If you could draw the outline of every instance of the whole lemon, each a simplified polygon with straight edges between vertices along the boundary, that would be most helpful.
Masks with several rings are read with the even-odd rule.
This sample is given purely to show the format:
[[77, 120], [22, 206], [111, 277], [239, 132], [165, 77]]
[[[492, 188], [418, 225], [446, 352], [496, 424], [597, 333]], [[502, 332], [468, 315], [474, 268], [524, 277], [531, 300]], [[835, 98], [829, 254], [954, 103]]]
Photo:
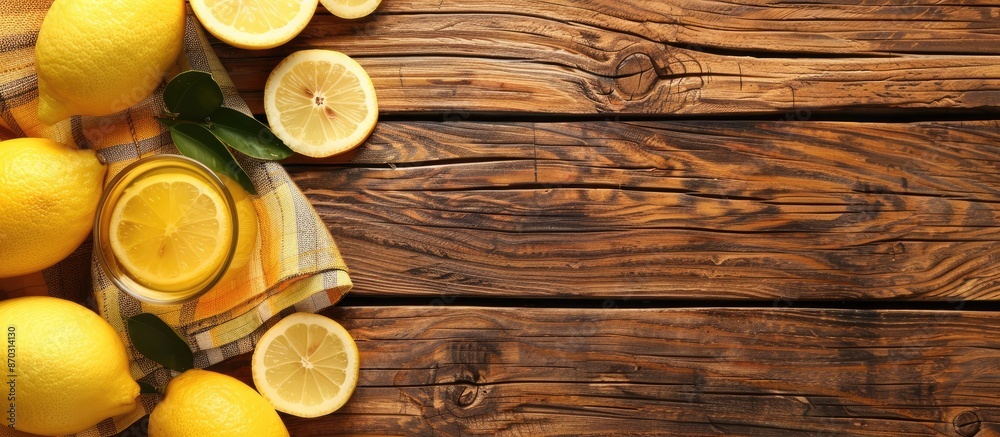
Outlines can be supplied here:
[[148, 433], [150, 437], [288, 437], [289, 433], [274, 408], [252, 388], [233, 377], [205, 370], [192, 369], [187, 371], [171, 380], [167, 386], [165, 397], [154, 409], [150, 415]]
[[186, 18], [185, 0], [56, 0], [48, 11], [40, 29], [35, 49], [39, 94], [38, 119], [49, 126], [72, 115], [107, 115], [127, 109], [149, 96], [163, 80], [181, 52]]
[[14, 406], [5, 409], [3, 426], [10, 426], [13, 420], [14, 429], [30, 433], [51, 436], [77, 433], [95, 425], [104, 419], [132, 411], [136, 406], [135, 401], [140, 388], [129, 373], [129, 361], [123, 341], [109, 323], [92, 311], [71, 301], [50, 297], [32, 296], [0, 301], [0, 326], [7, 334], [7, 367], [4, 371], [7, 383], [4, 392]]
[[258, 220], [255, 208], [249, 195], [239, 184], [229, 177], [221, 176], [221, 178], [231, 193], [235, 203], [238, 223], [237, 244], [235, 248], [233, 258], [227, 271], [218, 283], [223, 284], [238, 279], [244, 273], [257, 245], [258, 227]]
[[86, 239], [92, 227], [106, 169], [98, 160], [93, 150], [78, 150], [47, 139], [22, 138], [0, 142], [0, 218], [0, 278], [24, 275], [45, 269], [69, 255]]

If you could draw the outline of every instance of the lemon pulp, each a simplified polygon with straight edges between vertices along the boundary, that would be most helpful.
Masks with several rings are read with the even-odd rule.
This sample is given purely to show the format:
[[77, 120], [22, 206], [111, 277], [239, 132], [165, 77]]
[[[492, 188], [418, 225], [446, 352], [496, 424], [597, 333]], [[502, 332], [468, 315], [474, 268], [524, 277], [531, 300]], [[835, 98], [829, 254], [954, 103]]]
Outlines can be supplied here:
[[161, 291], [182, 291], [192, 288], [214, 275], [228, 255], [233, 237], [232, 220], [223, 198], [217, 190], [201, 179], [185, 173], [160, 173], [138, 180], [125, 190], [113, 210], [110, 223], [109, 241], [115, 257], [133, 279], [146, 286]]
[[191, 0], [190, 4], [194, 13], [207, 30], [221, 40], [236, 47], [248, 49], [264, 49], [276, 47], [292, 39], [304, 29], [316, 11], [319, 0]]
[[322, 5], [332, 14], [340, 18], [351, 19], [361, 18], [370, 14], [379, 6], [382, 0], [321, 0]]
[[294, 53], [281, 62], [271, 73], [265, 85], [265, 112], [275, 134], [295, 152], [312, 157], [323, 157], [347, 151], [361, 144], [372, 132], [377, 122], [378, 108], [374, 86], [369, 76], [358, 63], [343, 53], [327, 50], [305, 50]]
[[263, 397], [269, 401], [277, 410], [300, 417], [318, 417], [335, 411], [345, 404], [356, 387], [360, 367], [359, 354], [355, 342], [343, 327], [331, 319], [311, 313], [295, 313], [281, 320], [264, 334], [255, 349], [252, 361], [252, 373], [255, 384]]

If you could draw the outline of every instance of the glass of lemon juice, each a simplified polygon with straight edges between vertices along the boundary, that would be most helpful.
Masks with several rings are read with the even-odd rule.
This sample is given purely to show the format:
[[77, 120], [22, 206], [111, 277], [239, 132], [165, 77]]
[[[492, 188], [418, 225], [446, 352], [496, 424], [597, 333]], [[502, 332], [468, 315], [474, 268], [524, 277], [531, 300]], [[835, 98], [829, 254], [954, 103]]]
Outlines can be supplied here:
[[256, 223], [240, 223], [233, 195], [219, 176], [197, 161], [180, 155], [154, 155], [134, 162], [118, 173], [107, 186], [99, 203], [94, 229], [94, 240], [100, 265], [118, 288], [144, 302], [155, 304], [180, 304], [197, 298], [215, 286], [225, 276], [234, 258], [240, 226], [256, 226]]

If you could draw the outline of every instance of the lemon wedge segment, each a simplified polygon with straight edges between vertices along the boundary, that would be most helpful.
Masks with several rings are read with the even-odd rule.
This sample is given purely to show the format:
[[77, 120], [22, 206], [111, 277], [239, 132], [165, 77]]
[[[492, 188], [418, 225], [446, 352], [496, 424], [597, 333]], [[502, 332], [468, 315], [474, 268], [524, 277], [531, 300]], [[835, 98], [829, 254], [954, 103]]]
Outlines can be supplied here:
[[265, 85], [264, 96], [265, 113], [274, 134], [294, 151], [303, 155], [314, 157], [324, 157], [345, 152], [363, 143], [375, 128], [378, 116], [378, 107], [374, 86], [369, 76], [360, 64], [343, 53], [327, 50], [305, 50], [294, 53], [286, 58], [271, 72]]
[[190, 0], [191, 8], [201, 23], [210, 33], [226, 43], [239, 48], [250, 49], [266, 49], [276, 47], [289, 41], [300, 33], [307, 25], [318, 7], [318, 0]]
[[286, 317], [266, 331], [256, 346], [252, 359], [252, 376], [258, 391], [279, 411], [305, 418], [318, 417], [334, 412], [346, 403], [357, 385], [360, 365], [358, 349], [352, 337], [341, 325], [326, 317], [316, 314], [300, 312]]
[[233, 236], [232, 219], [222, 195], [205, 181], [194, 176], [182, 173], [155, 174], [137, 181], [123, 193], [112, 211], [109, 240], [114, 255], [133, 279], [151, 288], [163, 291], [182, 291], [195, 286], [215, 274], [228, 256]]

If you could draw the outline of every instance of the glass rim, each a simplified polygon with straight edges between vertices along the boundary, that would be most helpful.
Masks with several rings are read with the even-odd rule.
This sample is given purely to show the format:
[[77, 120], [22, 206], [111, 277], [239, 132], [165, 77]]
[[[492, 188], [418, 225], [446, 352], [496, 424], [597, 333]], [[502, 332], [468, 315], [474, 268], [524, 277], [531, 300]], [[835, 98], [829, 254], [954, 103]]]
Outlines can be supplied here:
[[[205, 165], [191, 158], [178, 154], [165, 153], [143, 157], [127, 165], [114, 176], [104, 188], [98, 203], [94, 220], [92, 233], [94, 246], [101, 269], [119, 290], [144, 303], [159, 305], [179, 305], [193, 301], [200, 297], [217, 285], [226, 273], [234, 257], [239, 233], [239, 224], [235, 201], [230, 191], [221, 178], [212, 170]], [[169, 300], [150, 297], [135, 290], [120, 277], [124, 272], [116, 273], [101, 247], [103, 234], [102, 223], [105, 209], [114, 206], [109, 204], [109, 199], [119, 185], [129, 183], [146, 172], [134, 173], [137, 169], [161, 161], [180, 161], [193, 166], [192, 170], [204, 177], [218, 190], [229, 210], [232, 227], [232, 236], [226, 256], [215, 274], [195, 291], [182, 298]], [[131, 180], [125, 180], [131, 176]]]

